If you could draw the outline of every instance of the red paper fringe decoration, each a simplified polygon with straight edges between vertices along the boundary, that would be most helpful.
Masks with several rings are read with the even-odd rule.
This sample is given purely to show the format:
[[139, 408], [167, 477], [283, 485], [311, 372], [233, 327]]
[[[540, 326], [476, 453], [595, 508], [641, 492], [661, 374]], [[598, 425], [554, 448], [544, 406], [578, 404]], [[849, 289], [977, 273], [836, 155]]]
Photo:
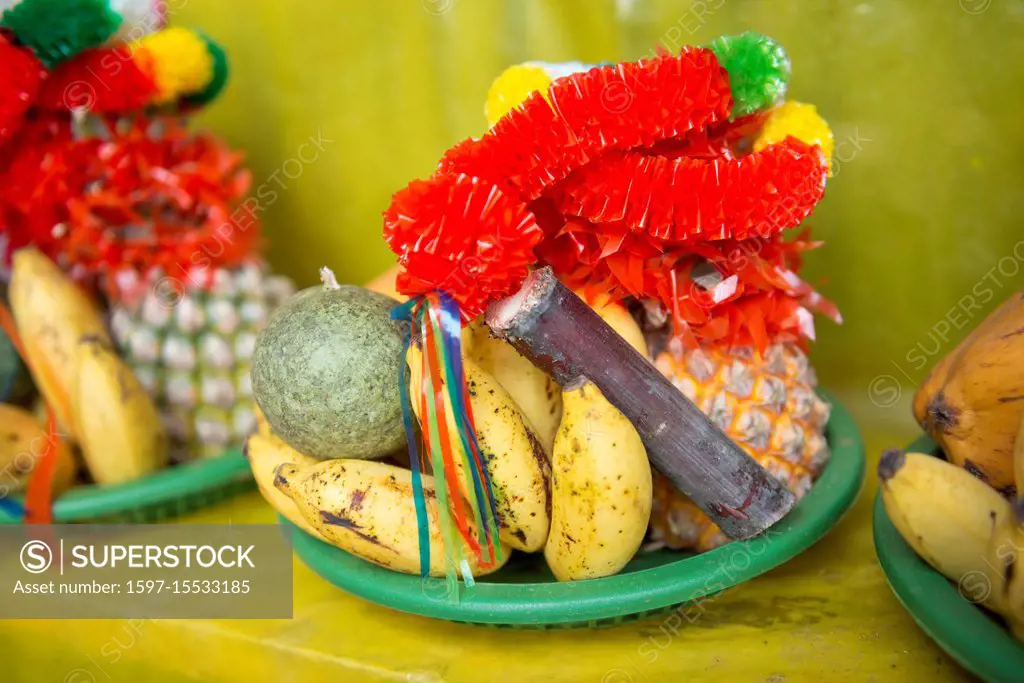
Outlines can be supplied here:
[[9, 166], [0, 173], [0, 227], [9, 240], [10, 250], [33, 243], [75, 277], [92, 279], [127, 267], [143, 272], [155, 266], [174, 273], [183, 268], [230, 266], [241, 262], [255, 248], [258, 234], [255, 215], [237, 207], [250, 186], [250, 175], [240, 167], [241, 157], [211, 135], [189, 133], [180, 121], [171, 118], [105, 119], [110, 139], [92, 135], [76, 140], [65, 116], [45, 115], [25, 127], [15, 142]]
[[84, 50], [72, 60], [59, 63], [42, 89], [37, 104], [40, 109], [55, 111], [67, 111], [73, 109], [86, 109], [95, 113], [129, 112], [144, 108], [155, 98], [157, 91], [152, 75], [146, 67], [145, 53], [128, 45]]
[[789, 138], [784, 142], [737, 159], [718, 157], [706, 160], [686, 157], [674, 159], [630, 153], [611, 153], [572, 174], [553, 194], [560, 212], [596, 222], [623, 222], [629, 229], [646, 231], [660, 239], [681, 242], [703, 240], [742, 239], [753, 236], [767, 237], [782, 230], [799, 225], [819, 201], [824, 191], [827, 168], [820, 148]]
[[677, 56], [663, 56], [640, 62], [601, 67], [555, 80], [548, 90], [550, 104], [537, 92], [507, 114], [479, 140], [467, 140], [449, 150], [440, 163], [439, 174], [460, 173], [490, 180], [494, 184], [515, 186], [524, 201], [535, 199], [547, 188], [608, 150], [647, 147], [665, 139], [681, 138], [690, 131], [728, 118], [732, 103], [727, 74], [709, 49], [687, 47]]
[[10, 139], [21, 127], [24, 116], [40, 88], [46, 76], [46, 70], [30, 50], [13, 45], [0, 34], [0, 145]]
[[[795, 276], [798, 252], [811, 246], [804, 240], [785, 243], [778, 233], [801, 223], [823, 194], [827, 168], [820, 149], [792, 138], [752, 154], [749, 145], [763, 124], [763, 112], [729, 122], [732, 103], [727, 75], [709, 50], [688, 47], [678, 56], [601, 68], [555, 80], [546, 99], [538, 92], [507, 114], [480, 139], [461, 142], [446, 153], [431, 181], [416, 181], [395, 196], [385, 216], [385, 238], [405, 269], [398, 277], [399, 292], [413, 296], [440, 289], [458, 300], [467, 319], [477, 316], [491, 302], [516, 291], [535, 262], [549, 263], [566, 283], [594, 294], [654, 299], [670, 312], [681, 341], [720, 340], [764, 346], [771, 340], [799, 340], [814, 334], [807, 308], [838, 316], [834, 308]], [[723, 284], [710, 293], [703, 289], [709, 267]], [[752, 252], [743, 261], [735, 261], [733, 251]]]
[[[620, 225], [594, 224], [572, 218], [561, 232], [545, 241], [537, 250], [543, 264], [551, 265], [560, 279], [592, 300], [610, 296], [613, 301], [631, 297], [654, 300], [660, 304], [673, 321], [676, 334], [684, 342], [710, 341], [755, 345], [762, 349], [771, 341], [794, 341], [814, 335], [807, 313], [799, 313], [801, 307], [840, 321], [836, 308], [795, 275], [801, 264], [800, 254], [821, 245], [810, 241], [807, 230], [795, 240], [786, 241], [780, 236], [702, 243], [666, 248], [665, 244], [646, 234], [629, 231]], [[707, 279], [722, 283], [717, 289], [703, 284]]]
[[436, 290], [446, 291], [459, 303], [462, 314], [468, 320], [482, 313], [490, 301], [515, 292], [536, 260], [532, 250], [544, 236], [532, 215], [521, 202], [484, 180], [461, 175], [414, 182], [395, 195], [385, 216], [384, 238], [397, 253], [405, 270], [398, 275], [397, 286], [401, 292], [413, 296]]

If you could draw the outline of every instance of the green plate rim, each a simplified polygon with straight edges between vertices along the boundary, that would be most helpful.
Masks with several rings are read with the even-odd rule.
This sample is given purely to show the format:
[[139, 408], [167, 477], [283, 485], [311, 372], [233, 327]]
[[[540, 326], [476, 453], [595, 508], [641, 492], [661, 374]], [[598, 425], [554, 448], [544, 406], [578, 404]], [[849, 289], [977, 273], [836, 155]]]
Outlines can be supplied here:
[[863, 444], [855, 422], [841, 404], [825, 391], [821, 395], [833, 405], [826, 433], [833, 452], [830, 461], [812, 489], [788, 515], [767, 533], [746, 541], [732, 543], [706, 553], [690, 556], [656, 567], [593, 580], [559, 583], [492, 583], [482, 576], [473, 588], [461, 588], [458, 602], [447, 601], [444, 580], [402, 574], [372, 564], [295, 529], [295, 552], [307, 566], [331, 584], [361, 598], [400, 611], [452, 621], [508, 626], [571, 625], [652, 612], [704, 598], [750, 579], [788, 561], [814, 544], [836, 525], [857, 499], [863, 483], [865, 465]]
[[[954, 584], [920, 558], [904, 540], [888, 517], [879, 491], [876, 495], [873, 513], [873, 533], [875, 549], [883, 572], [895, 596], [923, 631], [943, 650], [967, 670], [988, 683], [1019, 683], [1024, 677], [1024, 646], [982, 608], [964, 598]], [[941, 458], [941, 451], [928, 437], [922, 437], [906, 448], [910, 452], [929, 453]]]
[[[219, 456], [196, 460], [165, 469], [135, 481], [112, 485], [89, 485], [72, 488], [56, 500], [53, 507], [53, 523], [71, 523], [124, 513], [190, 498], [235, 484], [252, 478], [250, 467], [240, 448], [234, 448]], [[20, 521], [0, 511], [0, 523], [11, 524]]]

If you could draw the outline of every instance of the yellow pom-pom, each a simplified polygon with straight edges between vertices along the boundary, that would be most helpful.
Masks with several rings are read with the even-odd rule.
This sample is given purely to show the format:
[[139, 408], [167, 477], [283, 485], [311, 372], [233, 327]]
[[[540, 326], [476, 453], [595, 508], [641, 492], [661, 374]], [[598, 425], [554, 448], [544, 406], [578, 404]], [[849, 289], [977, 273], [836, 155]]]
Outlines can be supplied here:
[[815, 106], [794, 101], [787, 101], [772, 111], [754, 145], [755, 151], [782, 141], [790, 135], [806, 143], [819, 145], [827, 162], [830, 166], [835, 144], [832, 132], [826, 121], [818, 114]]
[[174, 27], [162, 30], [145, 37], [141, 42], [141, 46], [148, 54], [154, 79], [159, 93], [158, 102], [167, 102], [189, 94], [200, 92], [210, 83], [214, 72], [214, 61], [205, 41], [196, 33], [187, 29]]
[[493, 126], [501, 117], [524, 101], [529, 95], [538, 90], [547, 98], [547, 91], [553, 79], [542, 65], [529, 63], [510, 66], [491, 84], [485, 104], [485, 112], [489, 126]]

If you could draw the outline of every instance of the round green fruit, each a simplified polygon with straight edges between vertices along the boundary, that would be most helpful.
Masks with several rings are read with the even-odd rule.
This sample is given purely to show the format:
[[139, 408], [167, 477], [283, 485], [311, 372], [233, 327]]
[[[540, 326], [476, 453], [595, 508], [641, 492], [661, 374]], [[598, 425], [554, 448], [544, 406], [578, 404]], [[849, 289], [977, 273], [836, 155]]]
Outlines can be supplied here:
[[378, 458], [393, 452], [406, 444], [399, 388], [399, 371], [404, 361], [404, 325], [390, 320], [389, 311], [398, 302], [360, 287], [338, 285], [331, 272], [323, 269], [324, 286], [303, 290], [284, 302], [271, 317], [257, 339], [251, 370], [253, 394], [272, 431], [297, 451], [315, 458]]

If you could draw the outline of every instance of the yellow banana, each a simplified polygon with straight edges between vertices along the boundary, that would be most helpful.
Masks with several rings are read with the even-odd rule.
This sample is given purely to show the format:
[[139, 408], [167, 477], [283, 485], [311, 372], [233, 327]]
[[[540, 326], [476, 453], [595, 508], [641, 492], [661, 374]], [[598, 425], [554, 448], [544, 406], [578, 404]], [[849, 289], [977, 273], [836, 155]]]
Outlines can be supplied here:
[[304, 455], [295, 450], [273, 435], [257, 433], [250, 436], [246, 443], [245, 453], [253, 473], [254, 478], [261, 493], [274, 510], [307, 533], [321, 540], [326, 540], [299, 512], [293, 500], [278, 489], [274, 484], [274, 478], [279, 465], [289, 464], [304, 468], [314, 466], [319, 460]]
[[50, 260], [36, 249], [21, 249], [13, 255], [9, 296], [12, 312], [34, 380], [47, 401], [52, 407], [63, 430], [69, 430], [74, 423], [71, 393], [76, 371], [76, 357], [78, 342], [84, 338], [94, 338], [109, 344], [110, 340], [104, 322], [90, 298]]
[[168, 445], [165, 430], [151, 398], [129, 368], [108, 345], [96, 340], [86, 340], [77, 345], [77, 385], [72, 395], [72, 408], [75, 419], [75, 428], [86, 465], [94, 480], [101, 484], [111, 484], [134, 480], [164, 467], [167, 463]]
[[[493, 336], [481, 318], [466, 327], [463, 334], [463, 343], [466, 355], [496, 380], [507, 391], [534, 429], [546, 451], [550, 454], [562, 415], [561, 389], [553, 379], [527, 359], [508, 343]], [[625, 307], [615, 302], [594, 302], [593, 308], [619, 335], [646, 357], [648, 352], [645, 338], [639, 326]]]
[[53, 443], [49, 445], [45, 424], [29, 411], [13, 405], [0, 404], [0, 497], [23, 489], [40, 458], [50, 445], [55, 446], [56, 468], [54, 479], [55, 492], [59, 493], [70, 487], [74, 480], [76, 468], [74, 458], [67, 443], [61, 439], [59, 433]]
[[400, 271], [399, 266], [395, 265], [382, 273], [364, 285], [366, 289], [388, 296], [400, 302], [406, 301], [408, 297], [401, 294], [397, 291], [396, 278]]
[[551, 527], [544, 554], [550, 568], [559, 582], [611, 576], [621, 570], [636, 553], [646, 533], [652, 506], [652, 481], [650, 465], [642, 441], [632, 423], [607, 401], [596, 386], [588, 381], [581, 386], [563, 392], [564, 415], [555, 440], [552, 467], [552, 514]]
[[[410, 471], [389, 464], [367, 460], [338, 459], [319, 462], [307, 468], [285, 462], [276, 469], [274, 481], [276, 487], [293, 500], [300, 514], [331, 544], [371, 562], [403, 573], [416, 574], [420, 572], [418, 530]], [[444, 548], [438, 523], [438, 512], [432, 476], [423, 476], [423, 484], [429, 522], [430, 575], [445, 576]], [[502, 563], [483, 569], [472, 557], [468, 558], [474, 577], [496, 571], [508, 557], [508, 548], [502, 548]]]
[[650, 357], [645, 337], [640, 327], [630, 312], [621, 303], [596, 301], [590, 304], [595, 312], [626, 341], [645, 357]]
[[258, 405], [257, 405], [254, 400], [252, 404], [257, 425], [257, 433], [261, 436], [266, 437], [270, 437], [272, 434], [269, 424]]
[[[544, 548], [550, 519], [550, 464], [537, 435], [504, 388], [468, 357], [464, 362], [465, 377], [476, 428], [476, 435], [495, 496], [501, 538], [513, 548], [534, 553]], [[421, 357], [419, 349], [411, 347], [407, 357], [412, 376], [410, 394], [418, 397]], [[469, 494], [461, 462], [457, 461], [460, 483], [464, 496]], [[450, 402], [445, 398], [445, 409], [450, 431], [455, 429]]]
[[998, 609], [998, 604], [993, 601], [997, 591], [991, 589], [991, 568], [987, 560], [987, 548], [995, 530], [1011, 516], [1010, 503], [997, 492], [962, 468], [930, 455], [892, 450], [883, 454], [878, 468], [883, 502], [888, 516], [901, 535], [920, 557], [945, 576], [971, 593], [965, 596]]
[[517, 350], [505, 341], [491, 336], [489, 328], [481, 320], [467, 327], [463, 337], [467, 348], [466, 355], [499, 383], [511, 397], [539, 438], [546, 453], [550, 453], [561, 416], [561, 389], [553, 379], [520, 354]]
[[1024, 418], [1023, 416], [1014, 441], [1013, 452], [1013, 463], [1014, 481], [1017, 495], [1024, 495], [1024, 437]]
[[1024, 500], [1019, 500], [1011, 506], [1011, 513], [998, 520], [988, 543], [986, 561], [990, 579], [989, 586], [993, 594], [986, 600], [986, 604], [1005, 616], [1007, 620], [1018, 625], [1024, 625], [1024, 576], [1020, 576], [1024, 571]]

